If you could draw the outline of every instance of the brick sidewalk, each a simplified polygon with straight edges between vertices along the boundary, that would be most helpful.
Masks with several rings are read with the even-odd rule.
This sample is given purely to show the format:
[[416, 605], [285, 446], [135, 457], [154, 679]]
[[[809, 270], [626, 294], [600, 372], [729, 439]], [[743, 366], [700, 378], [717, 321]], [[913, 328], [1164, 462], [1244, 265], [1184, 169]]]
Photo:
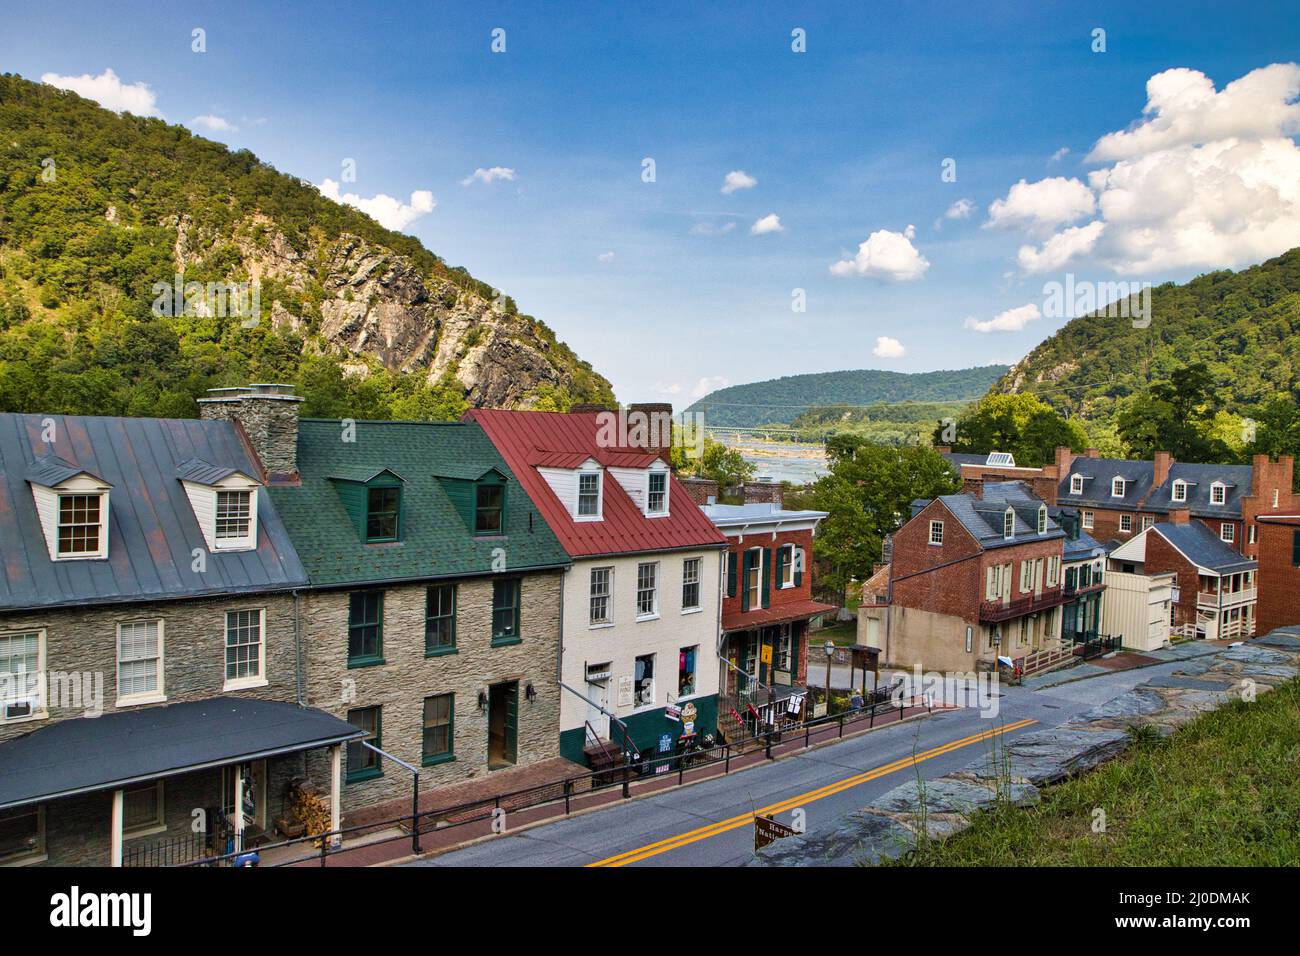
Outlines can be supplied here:
[[[410, 833], [390, 827], [386, 835], [377, 832], [344, 843], [341, 849], [329, 851], [324, 866], [365, 866], [388, 865], [442, 853], [493, 835], [493, 818], [488, 807], [480, 815], [427, 831], [422, 823], [419, 858], [413, 852]], [[505, 819], [509, 833], [561, 819], [572, 813], [586, 813], [623, 802], [621, 781], [610, 786], [573, 793], [567, 802], [561, 797], [553, 802], [508, 811]], [[648, 777], [629, 776], [629, 798], [636, 799], [680, 786], [706, 781], [768, 762], [764, 747], [731, 756], [729, 765], [724, 761]], [[787, 732], [782, 742], [772, 744], [772, 759], [779, 759], [840, 740], [840, 725], [832, 723], [811, 732]], [[843, 739], [853, 738], [890, 725], [928, 715], [927, 707], [907, 708], [902, 719], [896, 710], [876, 716], [871, 726], [865, 718], [843, 726]], [[444, 792], [499, 779], [503, 771], [489, 777], [430, 793], [429, 809], [435, 806], [432, 799]], [[298, 857], [315, 852], [308, 843], [296, 848]], [[319, 857], [289, 866], [322, 866]], [[496, 794], [478, 793], [469, 800], [489, 800]], [[408, 802], [391, 816], [410, 813]], [[446, 807], [448, 803], [439, 801], [436, 806]], [[564, 779], [559, 776], [542, 784]], [[564, 760], [570, 769], [577, 765]], [[498, 791], [519, 789], [513, 786]], [[533, 768], [519, 768], [521, 773]]]

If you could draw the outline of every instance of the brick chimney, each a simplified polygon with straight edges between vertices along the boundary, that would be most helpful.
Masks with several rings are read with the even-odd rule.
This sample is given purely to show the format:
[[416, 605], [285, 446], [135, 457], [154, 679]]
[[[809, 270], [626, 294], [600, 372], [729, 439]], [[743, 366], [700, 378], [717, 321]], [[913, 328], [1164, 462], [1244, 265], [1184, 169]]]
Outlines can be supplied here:
[[933, 450], [937, 453], [943, 455], [951, 453], [951, 445], [934, 445]]
[[783, 505], [783, 486], [769, 478], [760, 477], [754, 481], [744, 483], [742, 487], [743, 499], [746, 504], [757, 503], [771, 503], [778, 511]]
[[1168, 478], [1173, 460], [1170, 453], [1166, 451], [1157, 451], [1154, 455], [1154, 463], [1153, 488], [1161, 486]]
[[1180, 525], [1188, 524], [1190, 519], [1190, 512], [1188, 508], [1175, 508], [1168, 511], [1168, 519], [1169, 523]]
[[296, 462], [300, 397], [293, 394], [293, 385], [272, 383], [255, 383], [246, 386], [208, 389], [209, 397], [198, 400], [201, 420], [231, 420], [241, 427], [267, 476], [269, 484], [297, 480], [298, 471]]
[[1068, 446], [1057, 446], [1054, 453], [1055, 474], [1052, 476], [1059, 481], [1066, 477], [1074, 457], [1074, 451]]
[[719, 483], [715, 480], [696, 477], [679, 478], [680, 483], [684, 486], [694, 502], [699, 505], [704, 505], [716, 503], [719, 495]]
[[626, 407], [628, 441], [634, 447], [642, 447], [657, 454], [666, 462], [671, 462], [673, 406], [669, 403], [633, 403]]
[[1093, 459], [1099, 459], [1100, 455], [1099, 449], [1095, 448], [1088, 448], [1085, 453], [1088, 458]]

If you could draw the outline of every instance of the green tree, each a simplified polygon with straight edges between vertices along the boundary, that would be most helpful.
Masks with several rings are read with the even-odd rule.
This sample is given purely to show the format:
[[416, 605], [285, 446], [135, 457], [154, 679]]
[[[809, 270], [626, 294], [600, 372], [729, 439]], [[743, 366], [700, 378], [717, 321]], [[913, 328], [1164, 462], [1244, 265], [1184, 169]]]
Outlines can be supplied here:
[[1063, 446], [1079, 449], [1086, 447], [1087, 435], [1082, 425], [1075, 421], [1069, 421], [1036, 396], [1028, 393], [1012, 394], [993, 393], [986, 396], [960, 416], [955, 423], [955, 435], [952, 441], [943, 440], [950, 432], [949, 427], [941, 421], [934, 431], [934, 443], [951, 445], [954, 451], [981, 454], [999, 451], [1012, 453], [1018, 465], [1036, 467], [1052, 461], [1056, 447]]
[[1196, 462], [1230, 462], [1237, 458], [1225, 440], [1213, 433], [1221, 405], [1214, 377], [1205, 363], [1195, 363], [1176, 370], [1168, 379], [1159, 381], [1125, 401], [1117, 418], [1117, 430], [1131, 458], [1150, 458], [1158, 451], [1169, 451], [1176, 460]]

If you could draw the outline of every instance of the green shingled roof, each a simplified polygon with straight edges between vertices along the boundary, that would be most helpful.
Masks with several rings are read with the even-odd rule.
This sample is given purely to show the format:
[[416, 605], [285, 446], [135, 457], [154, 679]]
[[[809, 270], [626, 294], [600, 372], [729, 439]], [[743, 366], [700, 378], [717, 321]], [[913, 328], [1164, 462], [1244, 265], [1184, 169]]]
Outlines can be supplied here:
[[[299, 426], [298, 459], [301, 487], [273, 486], [271, 495], [313, 585], [328, 586], [491, 573], [494, 549], [503, 548], [508, 570], [568, 566], [570, 559], [481, 428], [472, 422], [356, 422], [354, 442], [342, 442], [343, 426], [339, 420], [303, 419]], [[345, 507], [337, 477], [376, 474], [387, 469], [402, 477], [401, 538], [399, 543], [366, 544]], [[506, 477], [505, 536], [476, 537], [448, 495], [449, 483], [437, 475], [481, 475], [493, 468]]]

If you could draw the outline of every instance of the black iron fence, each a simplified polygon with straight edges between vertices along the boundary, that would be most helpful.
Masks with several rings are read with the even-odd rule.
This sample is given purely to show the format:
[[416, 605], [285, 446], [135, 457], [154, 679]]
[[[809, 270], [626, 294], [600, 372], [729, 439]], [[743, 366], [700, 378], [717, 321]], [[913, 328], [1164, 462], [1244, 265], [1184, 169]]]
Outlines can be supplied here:
[[[846, 729], [871, 729], [876, 719], [897, 714], [900, 721], [912, 710], [914, 716], [933, 711], [933, 701], [928, 697], [868, 704], [836, 714], [771, 729], [740, 741], [728, 742], [658, 757], [646, 757], [614, 769], [594, 772], [454, 806], [430, 809], [332, 831], [265, 844], [256, 849], [259, 854], [298, 846], [307, 852], [263, 864], [276, 867], [315, 863], [324, 867], [330, 858], [397, 841], [411, 840], [412, 853], [421, 853], [420, 835], [499, 818], [502, 812], [514, 812], [551, 805], [568, 816], [576, 799], [619, 788], [623, 799], [631, 798], [633, 782], [677, 776], [677, 785], [685, 784], [688, 773], [721, 765], [723, 775], [731, 772], [733, 760], [762, 750], [765, 759], [775, 759], [774, 749], [794, 745], [805, 748], [844, 736]], [[231, 865], [239, 853], [221, 853], [161, 865], [198, 866]], [[345, 837], [358, 837], [395, 827], [405, 832], [349, 846], [341, 844]]]

